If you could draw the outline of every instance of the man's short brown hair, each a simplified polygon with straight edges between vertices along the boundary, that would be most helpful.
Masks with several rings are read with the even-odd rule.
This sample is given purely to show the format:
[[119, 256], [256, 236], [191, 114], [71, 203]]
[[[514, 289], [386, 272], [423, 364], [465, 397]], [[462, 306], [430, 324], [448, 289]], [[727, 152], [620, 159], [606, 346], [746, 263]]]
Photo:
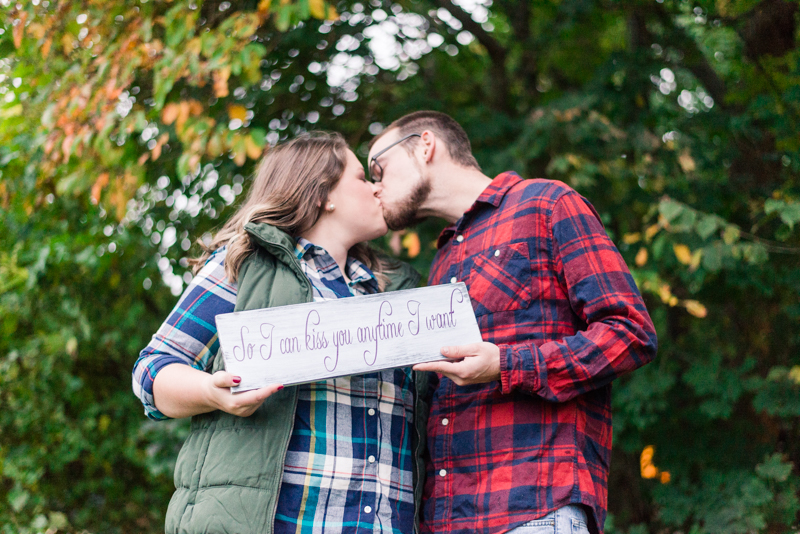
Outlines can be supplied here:
[[[450, 158], [456, 163], [465, 167], [473, 167], [480, 170], [480, 166], [472, 153], [470, 141], [466, 133], [459, 123], [448, 115], [437, 111], [424, 110], [408, 114], [394, 121], [370, 142], [370, 147], [387, 132], [397, 130], [400, 138], [412, 133], [421, 133], [425, 130], [430, 130], [445, 142]], [[409, 143], [405, 146], [410, 151], [415, 144]]]

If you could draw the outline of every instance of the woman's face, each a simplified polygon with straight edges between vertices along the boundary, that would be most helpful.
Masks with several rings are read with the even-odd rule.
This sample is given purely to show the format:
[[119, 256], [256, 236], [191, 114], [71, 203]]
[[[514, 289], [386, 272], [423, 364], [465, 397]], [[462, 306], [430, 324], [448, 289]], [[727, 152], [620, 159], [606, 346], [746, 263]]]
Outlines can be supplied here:
[[344, 233], [352, 238], [354, 244], [359, 242], [368, 241], [384, 235], [388, 230], [383, 214], [380, 200], [376, 196], [376, 186], [367, 180], [364, 169], [358, 159], [352, 151], [348, 149], [346, 164], [342, 177], [329, 196], [328, 204], [333, 203], [335, 207], [333, 211], [328, 213], [331, 221], [336, 223]]

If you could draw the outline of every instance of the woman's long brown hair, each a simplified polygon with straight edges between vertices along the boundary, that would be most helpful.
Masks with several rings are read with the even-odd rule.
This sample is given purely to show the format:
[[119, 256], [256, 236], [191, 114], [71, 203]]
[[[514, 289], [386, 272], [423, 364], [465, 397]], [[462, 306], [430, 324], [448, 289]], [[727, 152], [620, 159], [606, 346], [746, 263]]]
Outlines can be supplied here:
[[[249, 222], [269, 224], [297, 238], [316, 224], [330, 193], [338, 183], [345, 169], [348, 145], [339, 133], [311, 132], [299, 136], [268, 151], [259, 163], [253, 183], [243, 204], [214, 236], [208, 245], [199, 242], [204, 251], [199, 257], [189, 260], [195, 273], [199, 271], [213, 252], [224, 245], [228, 246], [225, 262], [226, 274], [231, 282], [236, 282], [241, 265], [248, 256], [254, 252], [256, 246], [243, 227]], [[375, 274], [381, 289], [385, 287], [387, 280], [384, 272], [393, 266], [388, 261], [378, 257], [365, 243], [359, 243], [350, 249], [349, 255], [366, 264]]]

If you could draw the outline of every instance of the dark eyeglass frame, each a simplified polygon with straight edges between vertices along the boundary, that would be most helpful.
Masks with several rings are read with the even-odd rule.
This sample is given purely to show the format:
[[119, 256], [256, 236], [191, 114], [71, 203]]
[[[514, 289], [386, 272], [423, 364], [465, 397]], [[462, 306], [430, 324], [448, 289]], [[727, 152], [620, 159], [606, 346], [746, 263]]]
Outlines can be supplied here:
[[[413, 133], [402, 138], [388, 146], [376, 154], [370, 159], [369, 170], [370, 177], [374, 184], [382, 181], [383, 167], [378, 163], [377, 158], [396, 145], [412, 137], [421, 137], [421, 134]], [[376, 172], [374, 166], [376, 166], [379, 172]]]

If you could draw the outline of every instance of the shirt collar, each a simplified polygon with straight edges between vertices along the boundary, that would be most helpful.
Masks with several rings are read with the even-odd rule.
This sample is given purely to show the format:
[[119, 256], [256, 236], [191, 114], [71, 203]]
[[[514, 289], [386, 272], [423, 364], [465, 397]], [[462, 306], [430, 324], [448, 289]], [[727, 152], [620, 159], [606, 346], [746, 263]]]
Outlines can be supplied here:
[[[306, 239], [298, 236], [295, 248], [295, 254], [298, 260], [303, 260], [311, 264], [318, 270], [326, 270], [331, 267], [335, 262], [332, 257], [323, 247], [315, 245]], [[362, 262], [348, 255], [346, 266], [347, 275], [350, 280], [348, 284], [351, 287], [356, 284], [365, 284], [369, 286], [374, 285], [377, 289], [377, 280], [373, 272]]]
[[522, 181], [521, 177], [513, 171], [510, 171], [498, 174], [484, 190], [470, 209], [465, 214], [475, 209], [478, 203], [490, 204], [496, 208], [500, 205], [505, 195], [513, 186]]
[[496, 176], [478, 197], [474, 203], [462, 216], [455, 224], [444, 229], [439, 236], [437, 243], [437, 248], [441, 248], [454, 235], [456, 231], [470, 215], [480, 210], [486, 208], [488, 204], [494, 208], [499, 207], [505, 195], [513, 186], [522, 181], [521, 177], [513, 171], [507, 171]]

